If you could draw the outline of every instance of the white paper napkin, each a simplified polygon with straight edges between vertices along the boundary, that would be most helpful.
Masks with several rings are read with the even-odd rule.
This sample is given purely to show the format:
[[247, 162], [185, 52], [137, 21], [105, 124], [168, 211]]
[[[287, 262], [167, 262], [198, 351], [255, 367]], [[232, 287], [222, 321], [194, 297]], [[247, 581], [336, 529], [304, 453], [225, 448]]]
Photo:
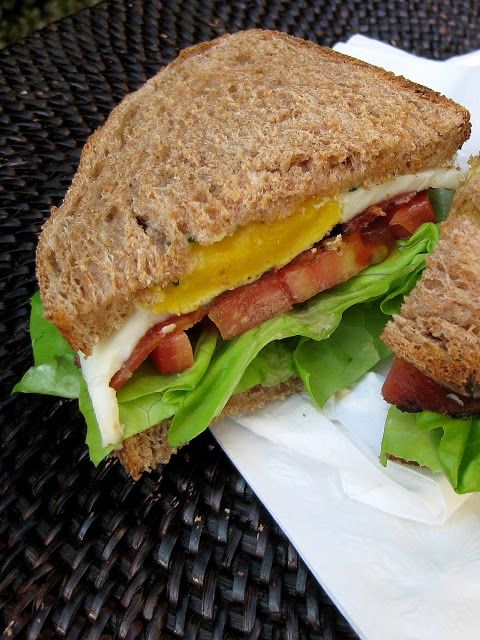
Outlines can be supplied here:
[[[444, 477], [389, 463], [386, 471], [377, 461], [385, 407], [378, 392], [383, 376], [377, 371], [366, 376], [348, 395], [329, 403], [322, 413], [313, 407], [305, 395], [298, 395], [237, 421], [225, 420], [212, 428], [214, 435], [295, 546], [313, 573], [362, 638], [370, 640], [461, 640], [480, 637], [480, 495], [474, 494], [466, 501], [452, 492]], [[355, 35], [348, 43], [339, 43], [338, 50], [384, 67], [443, 93], [467, 107], [472, 115], [472, 139], [465, 144], [459, 157], [464, 165], [468, 156], [480, 150], [480, 51], [443, 62], [421, 59], [387, 45]]]
[[480, 495], [475, 495], [455, 512], [442, 526], [425, 524], [397, 517], [347, 497], [338, 483], [338, 475], [330, 466], [275, 444], [230, 420], [226, 420], [214, 427], [215, 436], [247, 481], [278, 523], [327, 593], [363, 640], [478, 640], [480, 625]]
[[346, 495], [383, 511], [422, 522], [433, 524], [442, 524], [469, 496], [459, 496], [451, 488], [445, 477], [412, 467], [390, 462], [386, 469], [377, 462], [388, 405], [383, 401], [380, 391], [384, 377], [377, 373], [369, 373], [349, 393], [329, 402], [323, 411], [319, 411], [311, 402], [306, 393], [293, 395], [285, 400], [272, 403], [261, 410], [235, 419], [236, 423], [269, 440], [299, 454], [329, 465], [338, 471], [342, 487]]

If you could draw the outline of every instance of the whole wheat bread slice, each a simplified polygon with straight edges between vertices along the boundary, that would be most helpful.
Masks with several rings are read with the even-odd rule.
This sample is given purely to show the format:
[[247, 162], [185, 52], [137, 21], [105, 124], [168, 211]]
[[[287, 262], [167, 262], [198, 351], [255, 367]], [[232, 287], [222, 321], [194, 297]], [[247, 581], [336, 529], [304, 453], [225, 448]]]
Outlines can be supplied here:
[[382, 338], [394, 351], [397, 356], [410, 362], [435, 381], [462, 395], [480, 396], [480, 157], [470, 160], [471, 168], [466, 181], [457, 191], [448, 220], [442, 224], [439, 244], [427, 261], [427, 266], [419, 283], [405, 300], [400, 312], [385, 328]]
[[310, 196], [332, 195], [366, 183], [390, 179], [394, 176], [446, 164], [471, 132], [467, 111], [439, 94], [377, 68], [306, 41], [275, 32], [254, 30], [231, 35], [187, 49], [175, 60], [114, 109], [104, 126], [93, 134], [86, 143], [76, 175], [62, 205], [53, 211], [41, 234], [37, 255], [37, 273], [47, 318], [55, 322], [74, 348], [89, 354], [96, 341], [114, 332], [139, 303], [152, 303], [152, 285], [162, 286], [189, 273], [189, 237], [203, 244], [214, 243], [254, 219], [273, 220], [289, 215], [298, 202]]
[[[129, 474], [135, 479], [139, 478], [143, 472], [155, 469], [159, 464], [166, 463], [175, 451], [167, 444], [167, 433], [170, 421], [166, 421], [153, 428], [131, 437], [124, 441], [120, 450], [115, 454]], [[274, 400], [282, 399], [303, 388], [303, 384], [298, 377], [292, 377], [291, 379], [275, 387], [269, 387], [257, 386], [250, 390], [232, 397], [216, 420], [229, 416], [241, 415], [255, 410]]]

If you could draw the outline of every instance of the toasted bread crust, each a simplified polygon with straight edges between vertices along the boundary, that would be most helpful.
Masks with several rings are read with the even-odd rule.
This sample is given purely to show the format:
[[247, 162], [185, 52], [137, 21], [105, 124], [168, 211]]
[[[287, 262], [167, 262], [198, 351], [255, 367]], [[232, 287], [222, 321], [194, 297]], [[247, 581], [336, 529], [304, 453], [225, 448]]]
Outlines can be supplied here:
[[[126, 470], [135, 480], [139, 478], [143, 472], [155, 469], [159, 464], [166, 463], [175, 451], [167, 444], [167, 433], [170, 421], [165, 421], [159, 425], [132, 437], [124, 441], [122, 449], [115, 453]], [[258, 386], [244, 393], [233, 396], [229, 401], [220, 415], [216, 420], [226, 417], [244, 414], [255, 410], [274, 400], [281, 399], [303, 388], [300, 378], [294, 377], [289, 380], [275, 387], [270, 388]]]
[[479, 397], [480, 393], [480, 252], [479, 248], [480, 228], [480, 158], [471, 159], [471, 171], [465, 184], [457, 191], [448, 220], [442, 224], [439, 244], [427, 261], [427, 266], [420, 282], [405, 300], [400, 313], [385, 328], [382, 338], [400, 358], [407, 360], [436, 382], [462, 395]]
[[77, 173], [61, 207], [54, 209], [41, 234], [37, 254], [37, 273], [47, 317], [59, 327], [74, 348], [88, 354], [96, 342], [118, 328], [138, 303], [151, 303], [151, 285], [162, 286], [187, 274], [190, 267], [188, 238], [194, 235], [201, 244], [212, 244], [251, 221], [261, 219], [267, 221], [287, 216], [298, 202], [312, 196], [331, 195], [368, 182], [380, 182], [402, 173], [410, 173], [447, 163], [471, 131], [467, 111], [441, 95], [375, 67], [305, 41], [277, 32], [253, 30], [228, 36], [189, 48], [136, 92], [126, 97], [112, 112], [104, 126], [91, 136], [84, 147]]

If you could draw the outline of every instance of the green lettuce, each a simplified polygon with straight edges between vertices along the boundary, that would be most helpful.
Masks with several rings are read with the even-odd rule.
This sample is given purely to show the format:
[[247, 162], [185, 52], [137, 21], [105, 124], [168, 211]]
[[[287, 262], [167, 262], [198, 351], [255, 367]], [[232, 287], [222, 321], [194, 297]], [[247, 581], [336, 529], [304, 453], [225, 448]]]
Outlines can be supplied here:
[[346, 311], [339, 326], [328, 339], [318, 342], [306, 339], [302, 340], [294, 353], [296, 367], [306, 389], [317, 404], [322, 408], [328, 399], [338, 391], [351, 385], [383, 359], [389, 355], [391, 350], [379, 339], [388, 318], [381, 311], [378, 304], [369, 304], [357, 305]]
[[480, 416], [456, 418], [428, 411], [416, 413], [407, 413], [391, 406], [387, 417], [381, 451], [381, 462], [385, 465], [389, 456], [394, 456], [430, 469], [435, 472], [444, 473], [455, 491], [461, 494], [480, 490]]
[[[120, 416], [125, 428], [124, 439], [140, 432], [168, 418], [173, 418], [168, 436], [171, 446], [183, 444], [205, 429], [221, 411], [231, 396], [258, 385], [273, 386], [295, 375], [301, 376], [314, 400], [321, 406], [331, 394], [356, 380], [386, 355], [387, 351], [378, 338], [386, 318], [415, 283], [425, 264], [425, 256], [432, 251], [438, 239], [438, 230], [435, 224], [425, 224], [411, 238], [399, 242], [395, 251], [381, 264], [369, 267], [348, 282], [321, 294], [289, 313], [274, 318], [230, 341], [222, 341], [215, 332], [204, 330], [196, 344], [194, 367], [180, 374], [160, 375], [147, 361], [118, 393]], [[102, 447], [99, 429], [81, 372], [75, 365], [75, 354], [54, 325], [44, 319], [40, 299], [37, 293], [32, 300], [31, 332], [35, 364], [13, 390], [28, 393], [46, 393], [68, 398], [77, 398], [87, 424], [87, 442], [92, 461], [97, 465], [114, 447]]]
[[15, 385], [13, 392], [33, 393], [57, 396], [67, 398], [79, 398], [84, 378], [75, 363], [75, 353], [55, 325], [43, 317], [43, 308], [38, 291], [31, 299], [30, 331], [34, 361], [34, 366], [29, 369], [21, 380]]
[[428, 196], [436, 217], [437, 222], [441, 222], [447, 219], [453, 199], [455, 191], [448, 189], [432, 189], [434, 188], [428, 190]]
[[298, 343], [298, 338], [274, 341], [266, 345], [252, 361], [247, 367], [240, 381], [235, 389], [235, 394], [241, 393], [259, 385], [266, 387], [273, 387], [286, 381], [297, 373], [294, 358], [294, 352], [295, 348]]
[[[174, 415], [180, 404], [184, 395], [193, 389], [205, 373], [215, 349], [217, 338], [217, 332], [205, 329], [200, 336], [195, 349], [195, 361], [193, 366], [185, 372], [178, 374], [161, 375], [149, 362], [144, 363], [118, 393], [120, 421], [124, 426], [123, 439], [126, 439], [164, 421]], [[80, 399], [79, 406], [87, 424], [87, 442], [92, 462], [97, 464], [113, 450], [114, 446], [103, 447], [100, 431], [86, 387], [84, 386]]]

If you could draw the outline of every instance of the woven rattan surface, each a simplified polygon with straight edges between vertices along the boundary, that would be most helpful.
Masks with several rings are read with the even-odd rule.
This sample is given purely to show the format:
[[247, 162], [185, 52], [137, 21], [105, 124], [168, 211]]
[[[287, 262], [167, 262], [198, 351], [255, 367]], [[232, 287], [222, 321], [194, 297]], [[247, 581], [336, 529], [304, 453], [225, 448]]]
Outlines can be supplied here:
[[181, 452], [161, 472], [153, 473], [133, 484], [117, 464], [107, 463], [94, 470], [83, 443], [84, 425], [73, 403], [33, 397], [10, 398], [10, 388], [31, 362], [27, 333], [28, 300], [35, 288], [34, 254], [37, 232], [51, 205], [59, 202], [75, 170], [82, 144], [118, 101], [175, 56], [180, 48], [225, 32], [256, 26], [281, 29], [328, 45], [359, 31], [427, 56], [442, 58], [480, 47], [480, 11], [479, 2], [403, 2], [242, 0], [237, 2], [173, 0], [117, 0], [69, 18], [0, 53], [0, 129], [2, 157], [0, 167], [0, 285], [3, 299], [1, 327], [0, 572], [0, 631], [7, 638], [170, 638], [300, 638], [348, 639], [356, 636], [306, 569], [296, 552], [207, 433]]

